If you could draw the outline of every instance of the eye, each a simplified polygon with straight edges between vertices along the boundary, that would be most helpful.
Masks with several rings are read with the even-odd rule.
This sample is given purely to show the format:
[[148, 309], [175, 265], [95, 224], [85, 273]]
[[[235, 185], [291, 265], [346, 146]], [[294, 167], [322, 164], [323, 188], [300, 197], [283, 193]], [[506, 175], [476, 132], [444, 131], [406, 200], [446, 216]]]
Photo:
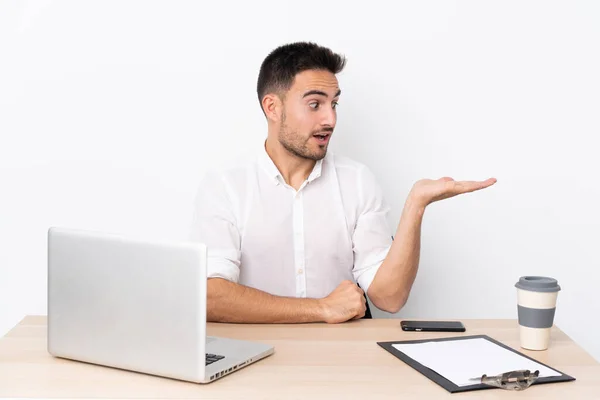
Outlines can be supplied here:
[[334, 101], [332, 104], [332, 108], [335, 109], [338, 107], [339, 103]]
[[318, 110], [319, 104], [318, 102], [311, 102], [310, 104], [309, 102], [309, 107], [310, 107], [316, 110], [317, 108]]

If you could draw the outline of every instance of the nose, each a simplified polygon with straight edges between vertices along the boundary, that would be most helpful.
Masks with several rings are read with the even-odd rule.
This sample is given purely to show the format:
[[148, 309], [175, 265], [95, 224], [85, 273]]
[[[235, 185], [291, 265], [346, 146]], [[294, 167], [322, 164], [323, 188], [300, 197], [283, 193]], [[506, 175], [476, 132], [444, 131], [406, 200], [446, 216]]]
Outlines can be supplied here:
[[323, 107], [324, 111], [323, 112], [321, 124], [323, 127], [327, 127], [334, 128], [336, 123], [337, 117], [336, 110], [332, 108], [328, 109], [325, 108], [327, 107]]

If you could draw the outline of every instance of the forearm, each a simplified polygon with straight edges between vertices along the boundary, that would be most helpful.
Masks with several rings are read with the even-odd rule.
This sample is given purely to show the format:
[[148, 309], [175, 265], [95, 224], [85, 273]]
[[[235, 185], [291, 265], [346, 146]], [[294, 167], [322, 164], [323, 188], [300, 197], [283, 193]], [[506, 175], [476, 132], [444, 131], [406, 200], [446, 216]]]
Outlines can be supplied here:
[[390, 249], [368, 290], [368, 295], [371, 300], [379, 309], [394, 313], [400, 310], [406, 302], [415, 279], [419, 265], [421, 241], [421, 227], [425, 207], [410, 194], [405, 204], [396, 233], [397, 240], [394, 240]]
[[297, 323], [318, 322], [323, 321], [320, 302], [316, 299], [291, 298], [275, 296], [259, 290], [218, 278], [210, 278], [207, 283], [208, 294], [207, 299], [207, 320], [215, 322], [246, 323]]

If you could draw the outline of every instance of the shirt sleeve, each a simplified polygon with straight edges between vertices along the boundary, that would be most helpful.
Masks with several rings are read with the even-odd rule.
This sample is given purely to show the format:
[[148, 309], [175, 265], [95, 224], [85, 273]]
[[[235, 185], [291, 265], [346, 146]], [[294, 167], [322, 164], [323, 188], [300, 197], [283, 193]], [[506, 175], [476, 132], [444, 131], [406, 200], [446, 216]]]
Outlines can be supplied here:
[[362, 167], [358, 181], [359, 211], [356, 225], [352, 236], [354, 257], [353, 276], [363, 290], [367, 292], [380, 266], [388, 254], [392, 241], [392, 233], [389, 227], [388, 220], [389, 207], [384, 199], [382, 191], [373, 174], [367, 167]]
[[200, 183], [195, 199], [193, 216], [190, 235], [192, 241], [203, 243], [207, 246], [207, 278], [219, 277], [237, 283], [239, 279], [239, 275], [241, 259], [240, 234], [236, 221], [231, 201], [227, 193], [224, 180], [217, 173], [208, 173]]

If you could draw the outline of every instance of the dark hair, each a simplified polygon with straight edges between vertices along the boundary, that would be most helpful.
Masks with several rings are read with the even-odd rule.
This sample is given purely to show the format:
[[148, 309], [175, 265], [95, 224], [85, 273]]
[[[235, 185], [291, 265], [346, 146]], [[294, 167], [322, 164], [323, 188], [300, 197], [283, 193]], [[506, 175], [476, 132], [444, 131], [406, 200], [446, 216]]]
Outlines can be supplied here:
[[262, 108], [262, 98], [268, 93], [276, 93], [281, 96], [290, 89], [297, 74], [306, 70], [327, 70], [334, 74], [341, 72], [345, 66], [346, 60], [344, 56], [335, 53], [328, 48], [309, 42], [298, 42], [280, 46], [271, 52], [264, 60], [261, 66], [258, 78], [257, 87], [258, 98]]

